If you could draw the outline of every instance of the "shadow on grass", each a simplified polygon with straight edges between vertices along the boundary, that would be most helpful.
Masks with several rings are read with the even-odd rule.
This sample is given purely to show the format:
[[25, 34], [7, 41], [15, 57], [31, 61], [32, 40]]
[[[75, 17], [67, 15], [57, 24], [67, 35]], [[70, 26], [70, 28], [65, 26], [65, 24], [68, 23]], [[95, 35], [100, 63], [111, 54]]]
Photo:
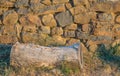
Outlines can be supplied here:
[[118, 66], [120, 67], [120, 48], [119, 50], [120, 44], [117, 45], [113, 47], [111, 47], [108, 49], [107, 50], [104, 44], [102, 44], [98, 46], [100, 47], [97, 49], [97, 54], [99, 59], [103, 61], [104, 63], [117, 65]]

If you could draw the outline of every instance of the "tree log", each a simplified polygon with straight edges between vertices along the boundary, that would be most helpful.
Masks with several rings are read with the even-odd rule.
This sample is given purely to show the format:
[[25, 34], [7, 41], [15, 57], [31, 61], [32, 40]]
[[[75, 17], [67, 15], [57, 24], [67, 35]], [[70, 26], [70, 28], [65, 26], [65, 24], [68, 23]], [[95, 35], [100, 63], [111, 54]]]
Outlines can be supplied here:
[[75, 44], [71, 46], [61, 47], [48, 47], [42, 46], [31, 44], [23, 44], [16, 42], [18, 43], [14, 44], [11, 50], [10, 59], [10, 65], [15, 66], [21, 67], [32, 66], [38, 67], [45, 66], [53, 65], [60, 62], [65, 60], [66, 61], [71, 61], [69, 62], [73, 61], [72, 62], [76, 61], [78, 62], [80, 58], [78, 56], [82, 54], [78, 54], [79, 52], [78, 53], [78, 48], [80, 48], [80, 45], [79, 44]]

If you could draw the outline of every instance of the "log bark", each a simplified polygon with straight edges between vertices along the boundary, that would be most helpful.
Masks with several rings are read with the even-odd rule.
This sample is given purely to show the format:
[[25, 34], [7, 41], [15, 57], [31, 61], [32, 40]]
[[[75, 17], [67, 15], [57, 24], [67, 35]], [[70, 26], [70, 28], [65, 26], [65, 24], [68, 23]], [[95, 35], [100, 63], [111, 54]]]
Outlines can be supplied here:
[[[45, 66], [53, 65], [61, 61], [63, 61], [63, 60], [72, 62], [80, 60], [81, 59], [77, 56], [81, 55], [77, 53], [80, 53], [78, 52], [78, 48], [80, 48], [79, 44], [75, 44], [71, 46], [65, 47], [48, 47], [42, 46], [31, 44], [21, 44], [17, 42], [15, 45], [14, 44], [11, 50], [10, 59], [10, 65], [15, 66], [22, 67], [31, 66], [40, 67], [44, 65]], [[80, 64], [82, 64], [81, 62]]]

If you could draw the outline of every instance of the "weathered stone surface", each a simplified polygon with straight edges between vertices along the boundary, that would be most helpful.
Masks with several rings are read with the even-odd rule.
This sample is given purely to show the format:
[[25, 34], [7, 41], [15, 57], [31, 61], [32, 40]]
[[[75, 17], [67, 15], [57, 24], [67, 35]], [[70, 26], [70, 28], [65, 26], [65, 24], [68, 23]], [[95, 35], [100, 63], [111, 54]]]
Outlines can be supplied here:
[[89, 39], [89, 34], [87, 33], [80, 32], [76, 32], [76, 37], [80, 39]]
[[9, 8], [10, 7], [14, 7], [14, 3], [9, 1], [5, 1], [5, 0], [2, 2], [0, 2], [0, 7], [4, 7]]
[[119, 24], [115, 24], [112, 30], [113, 32], [113, 36], [117, 39], [119, 39], [120, 37], [119, 33], [120, 35], [120, 25]]
[[17, 38], [17, 37], [9, 35], [3, 35], [1, 36], [0, 37], [0, 43], [5, 44], [14, 43], [18, 41]]
[[45, 26], [48, 26], [53, 27], [57, 26], [56, 20], [55, 20], [53, 15], [51, 14], [47, 14], [49, 15], [45, 15], [42, 17], [42, 21]]
[[94, 45], [90, 45], [89, 47], [89, 51], [95, 53], [93, 52], [97, 51], [98, 47], [95, 43]]
[[70, 0], [52, 0], [53, 4], [57, 4], [64, 3], [68, 2]]
[[18, 15], [14, 10], [10, 10], [6, 12], [3, 14], [3, 24], [6, 25], [15, 25], [13, 24], [17, 23], [18, 19]]
[[51, 3], [51, 0], [41, 0], [41, 4], [42, 3], [46, 5], [51, 5], [52, 1]]
[[24, 32], [21, 33], [22, 41], [25, 43], [37, 43], [38, 38], [38, 34], [36, 33]]
[[101, 14], [97, 14], [99, 15], [97, 16], [99, 21], [104, 22], [108, 21], [112, 21], [113, 18], [111, 14], [103, 13], [99, 13]]
[[35, 25], [40, 26], [42, 25], [40, 18], [36, 15], [30, 14], [25, 15], [27, 16], [22, 16], [19, 20], [21, 25], [33, 25], [31, 24]]
[[60, 26], [63, 27], [72, 23], [73, 23], [73, 18], [69, 11], [65, 11], [67, 12], [58, 13], [55, 17]]
[[54, 35], [63, 35], [63, 29], [60, 27], [55, 27], [51, 30], [51, 34]]
[[37, 31], [37, 30], [36, 26], [30, 25], [26, 25], [24, 26], [23, 27], [22, 32], [23, 32], [36, 33]]
[[65, 4], [66, 8], [68, 9], [72, 8], [72, 4], [69, 2]]
[[29, 11], [27, 8], [19, 8], [17, 11], [18, 14], [23, 15], [27, 14]]
[[65, 30], [64, 32], [64, 36], [67, 37], [75, 37], [75, 31], [71, 31]]
[[8, 8], [3, 8], [1, 9], [0, 10], [0, 15], [1, 15], [7, 11], [8, 11]]
[[112, 31], [108, 28], [102, 27], [104, 28], [96, 28], [94, 31], [94, 35], [97, 36], [112, 36]]
[[70, 9], [70, 11], [72, 15], [76, 15], [80, 13], [84, 13], [87, 12], [87, 11], [84, 6], [80, 5], [75, 7], [74, 7]]
[[117, 15], [115, 19], [116, 24], [117, 23], [120, 23], [120, 15]]
[[73, 0], [74, 7], [75, 6], [80, 5], [81, 4], [87, 6], [85, 7], [89, 7], [90, 6], [88, 0]]
[[32, 0], [34, 1], [30, 1], [30, 8], [34, 13], [38, 13], [39, 10], [45, 7], [47, 6], [39, 2], [41, 1], [38, 0], [34, 0], [36, 1]]
[[76, 43], [80, 42], [80, 40], [78, 39], [71, 38], [66, 41], [66, 46], [70, 46]]
[[118, 1], [119, 2], [115, 2], [113, 5], [113, 10], [111, 11], [116, 12], [120, 12], [120, 2]]
[[103, 2], [101, 3], [94, 3], [96, 4], [92, 5], [91, 10], [93, 11], [104, 12], [108, 12], [112, 11], [112, 3], [110, 2]]
[[67, 26], [63, 29], [68, 30], [76, 30], [77, 28], [77, 24], [71, 24]]
[[66, 41], [66, 39], [60, 36], [56, 35], [55, 35], [51, 37], [48, 37], [44, 40], [46, 40], [46, 45], [61, 46], [65, 45]]
[[38, 15], [49, 14], [58, 12], [62, 12], [66, 10], [65, 7], [65, 5], [63, 4], [57, 4], [55, 5], [46, 6], [43, 8], [39, 9], [38, 14]]
[[74, 22], [77, 23], [82, 24], [86, 24], [90, 22], [90, 18], [88, 14], [84, 13], [81, 13], [74, 16]]
[[21, 40], [21, 36], [20, 35], [22, 31], [22, 26], [21, 25], [17, 23], [15, 26], [16, 31], [16, 35], [19, 40]]
[[82, 26], [82, 31], [88, 33], [90, 29], [89, 28], [90, 24], [85, 24], [83, 25]]
[[4, 35], [8, 35], [15, 36], [16, 35], [16, 31], [14, 26], [3, 26], [3, 30], [2, 34]]
[[23, 44], [17, 43], [12, 47], [11, 51], [10, 60], [10, 65], [11, 65], [15, 67], [27, 67], [32, 66], [36, 67], [47, 66], [52, 65], [53, 67], [55, 63], [60, 62], [64, 60], [67, 61], [71, 61], [72, 63], [72, 61], [76, 62], [78, 61], [78, 57], [76, 49], [80, 48], [79, 44], [73, 45], [74, 46], [64, 47], [46, 47], [37, 45], [29, 44]]
[[29, 6], [28, 2], [29, 4], [29, 0], [17, 0], [16, 4], [15, 2], [15, 7], [19, 8], [24, 7], [25, 7]]
[[50, 27], [46, 26], [41, 26], [41, 28], [40, 28], [42, 33], [49, 34], [50, 34]]

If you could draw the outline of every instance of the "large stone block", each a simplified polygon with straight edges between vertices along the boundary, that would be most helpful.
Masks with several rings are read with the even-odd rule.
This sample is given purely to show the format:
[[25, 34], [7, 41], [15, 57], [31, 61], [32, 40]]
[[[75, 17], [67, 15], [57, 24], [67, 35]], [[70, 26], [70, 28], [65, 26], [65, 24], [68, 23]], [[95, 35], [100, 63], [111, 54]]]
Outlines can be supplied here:
[[73, 18], [69, 11], [65, 11], [67, 12], [63, 12], [56, 14], [56, 16], [55, 17], [57, 21], [61, 27], [65, 27], [65, 26], [70, 24], [73, 23]]
[[88, 14], [86, 13], [81, 13], [74, 16], [74, 22], [77, 23], [82, 24], [86, 24], [90, 22], [90, 18]]
[[6, 11], [3, 15], [3, 24], [6, 25], [15, 25], [13, 24], [17, 23], [18, 19], [18, 14], [13, 10], [8, 10], [10, 11]]
[[53, 15], [51, 14], [47, 14], [49, 15], [45, 15], [42, 17], [42, 21], [45, 26], [53, 27], [57, 26], [56, 20], [55, 20]]
[[46, 6], [45, 7], [40, 9], [37, 11], [38, 15], [49, 14], [58, 12], [62, 12], [66, 10], [65, 5], [63, 4], [58, 4], [54, 5]]

